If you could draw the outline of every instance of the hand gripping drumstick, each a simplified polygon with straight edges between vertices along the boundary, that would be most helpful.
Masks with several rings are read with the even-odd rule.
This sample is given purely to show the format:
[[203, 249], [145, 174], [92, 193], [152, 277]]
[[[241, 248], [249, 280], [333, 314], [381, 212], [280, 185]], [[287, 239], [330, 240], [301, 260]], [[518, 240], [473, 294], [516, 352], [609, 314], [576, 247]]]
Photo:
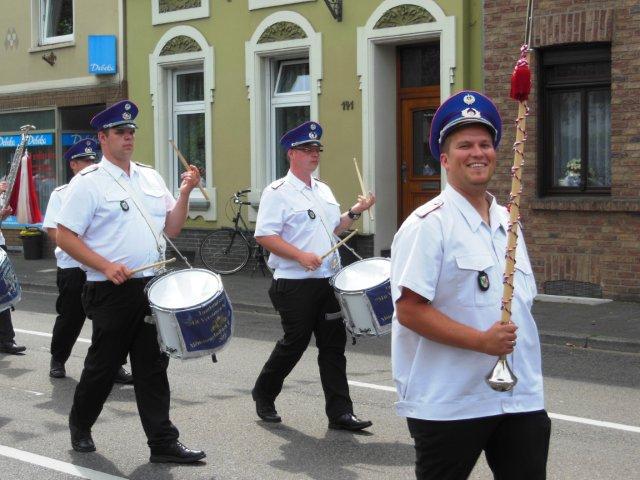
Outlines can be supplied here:
[[[183, 166], [187, 172], [190, 171], [190, 167], [187, 161], [182, 154], [173, 141], [170, 138], [169, 143], [171, 144]], [[207, 201], [211, 201], [206, 191], [199, 182], [198, 187], [199, 189]]]
[[[362, 192], [363, 197], [367, 197], [367, 193], [364, 184], [358, 165], [356, 158], [354, 157], [353, 159], [357, 175]], [[370, 211], [371, 210], [367, 210], [371, 220], [372, 221], [374, 220], [373, 216]]]
[[175, 262], [177, 258], [172, 258], [170, 259], [161, 261], [144, 266], [139, 267], [133, 270], [131, 270], [131, 275], [133, 275], [142, 271], [164, 265]]
[[330, 250], [320, 257], [321, 259], [322, 260], [328, 256], [332, 253], [338, 248], [347, 242], [353, 236], [359, 231], [356, 229], [353, 231], [343, 239], [331, 248]]

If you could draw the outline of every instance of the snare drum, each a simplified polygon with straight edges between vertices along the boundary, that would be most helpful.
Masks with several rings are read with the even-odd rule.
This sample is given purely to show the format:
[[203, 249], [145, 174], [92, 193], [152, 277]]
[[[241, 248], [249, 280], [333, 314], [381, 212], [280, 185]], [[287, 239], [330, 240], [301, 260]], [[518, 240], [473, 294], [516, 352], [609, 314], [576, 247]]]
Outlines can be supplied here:
[[390, 262], [388, 258], [375, 257], [358, 261], [341, 269], [331, 280], [337, 299], [341, 306], [343, 316], [347, 330], [354, 336], [379, 336], [390, 332], [393, 312], [393, 306], [390, 288]]
[[2, 249], [0, 249], [0, 311], [3, 311], [19, 302], [21, 298], [21, 288], [19, 284], [13, 267], [6, 252]]
[[226, 346], [233, 334], [233, 314], [231, 305], [225, 292], [219, 275], [208, 270], [194, 268], [183, 270], [173, 271], [159, 277], [148, 284], [146, 290], [158, 332], [160, 348], [174, 358], [188, 359], [216, 353]]

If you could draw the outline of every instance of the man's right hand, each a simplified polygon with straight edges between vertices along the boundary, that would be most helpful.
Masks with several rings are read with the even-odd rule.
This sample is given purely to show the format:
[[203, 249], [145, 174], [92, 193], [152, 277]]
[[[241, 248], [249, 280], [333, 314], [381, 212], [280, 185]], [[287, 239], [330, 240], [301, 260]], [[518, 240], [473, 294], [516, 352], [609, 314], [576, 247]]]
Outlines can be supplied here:
[[481, 351], [489, 355], [496, 356], [509, 354], [513, 352], [516, 342], [517, 335], [516, 334], [517, 326], [513, 323], [502, 324], [501, 322], [496, 322], [486, 331], [481, 334]]
[[116, 285], [119, 285], [125, 282], [131, 275], [131, 271], [124, 264], [116, 263], [109, 263], [105, 269], [102, 272], [108, 279]]
[[317, 255], [313, 253], [309, 252], [301, 252], [297, 259], [298, 263], [304, 268], [311, 271], [315, 270], [320, 267], [322, 263], [322, 259]]

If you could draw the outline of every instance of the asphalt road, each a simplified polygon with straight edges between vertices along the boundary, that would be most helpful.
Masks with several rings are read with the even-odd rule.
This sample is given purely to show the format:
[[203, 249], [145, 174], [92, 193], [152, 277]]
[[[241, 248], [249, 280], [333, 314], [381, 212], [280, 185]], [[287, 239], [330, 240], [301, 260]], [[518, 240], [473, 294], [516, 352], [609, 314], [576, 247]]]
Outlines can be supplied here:
[[[25, 293], [14, 318], [19, 340], [30, 348], [24, 356], [0, 355], [0, 479], [74, 479], [114, 480], [119, 478], [168, 480], [189, 479], [328, 479], [337, 480], [413, 478], [414, 450], [403, 419], [396, 416], [392, 407], [395, 397], [390, 371], [389, 338], [362, 340], [348, 347], [348, 371], [356, 413], [375, 422], [369, 433], [357, 434], [328, 430], [315, 357], [315, 348], [310, 348], [288, 379], [276, 404], [284, 423], [271, 426], [257, 420], [250, 394], [251, 385], [280, 333], [278, 316], [236, 311], [235, 336], [227, 349], [219, 354], [219, 363], [213, 365], [209, 358], [171, 362], [169, 373], [172, 390], [172, 418], [187, 446], [206, 450], [208, 462], [190, 467], [148, 464], [148, 447], [138, 418], [132, 386], [116, 386], [93, 431], [98, 451], [89, 455], [71, 451], [66, 418], [88, 344], [91, 327], [86, 325], [67, 365], [68, 378], [57, 381], [48, 377], [50, 331], [53, 324], [53, 295]], [[543, 350], [547, 407], [554, 418], [548, 479], [636, 479], [640, 470], [640, 356], [546, 345]], [[471, 477], [476, 480], [492, 478], [482, 459]]]

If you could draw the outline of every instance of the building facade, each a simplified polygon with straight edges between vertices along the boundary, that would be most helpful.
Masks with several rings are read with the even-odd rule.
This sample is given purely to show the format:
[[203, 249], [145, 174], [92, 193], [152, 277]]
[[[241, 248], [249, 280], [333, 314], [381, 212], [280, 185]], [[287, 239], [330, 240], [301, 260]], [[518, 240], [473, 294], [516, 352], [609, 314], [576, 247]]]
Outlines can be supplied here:
[[[29, 139], [28, 150], [31, 157], [34, 178], [41, 209], [44, 214], [50, 193], [57, 186], [68, 182], [72, 174], [62, 157], [65, 150], [76, 141], [86, 137], [96, 137], [88, 122], [93, 115], [109, 104], [126, 97], [123, 32], [123, 0], [28, 0], [17, 2], [2, 0], [0, 4], [0, 31], [4, 36], [3, 46], [0, 46], [0, 63], [3, 67], [0, 77], [0, 177], [6, 174], [19, 139], [19, 127], [26, 124], [34, 125], [36, 129]], [[15, 235], [22, 226], [10, 218], [2, 226], [9, 246], [20, 244]], [[52, 248], [45, 248], [49, 255]]]
[[252, 191], [248, 215], [253, 221], [262, 188], [287, 173], [286, 156], [277, 143], [281, 134], [304, 120], [318, 120], [323, 126], [325, 148], [317, 175], [331, 185], [344, 211], [361, 191], [353, 161], [355, 157], [368, 188], [376, 193], [378, 200], [372, 216], [364, 215], [357, 225], [359, 232], [357, 248], [367, 255], [385, 254], [400, 223], [418, 205], [439, 193], [445, 181], [438, 162], [431, 157], [427, 146], [430, 120], [441, 100], [460, 88], [482, 88], [482, 2], [470, 0], [437, 1], [433, 0], [294, 0], [184, 1], [126, 1], [128, 86], [130, 97], [141, 107], [136, 152], [137, 160], [155, 165], [175, 193], [179, 184], [180, 164], [168, 140], [174, 140], [184, 155], [200, 168], [210, 200], [193, 191], [189, 224], [178, 243], [185, 251], [193, 253], [204, 231], [230, 224], [226, 204], [233, 192], [250, 187]]
[[[531, 44], [533, 51], [531, 55], [534, 88], [528, 104], [531, 110], [527, 122], [526, 159], [522, 214], [530, 253], [541, 292], [633, 300], [640, 300], [640, 196], [637, 186], [640, 182], [640, 140], [636, 111], [639, 104], [640, 66], [640, 4], [631, 0], [561, 0], [557, 1], [537, 0], [534, 5]], [[508, 99], [509, 78], [525, 35], [526, 0], [486, 0], [484, 4], [485, 49], [484, 64], [486, 92], [495, 98], [507, 125], [517, 115], [517, 103]], [[515, 128], [506, 127], [499, 161], [505, 166], [513, 159], [509, 147], [515, 139]], [[507, 198], [510, 180], [507, 168], [500, 168], [495, 185], [500, 198]]]

